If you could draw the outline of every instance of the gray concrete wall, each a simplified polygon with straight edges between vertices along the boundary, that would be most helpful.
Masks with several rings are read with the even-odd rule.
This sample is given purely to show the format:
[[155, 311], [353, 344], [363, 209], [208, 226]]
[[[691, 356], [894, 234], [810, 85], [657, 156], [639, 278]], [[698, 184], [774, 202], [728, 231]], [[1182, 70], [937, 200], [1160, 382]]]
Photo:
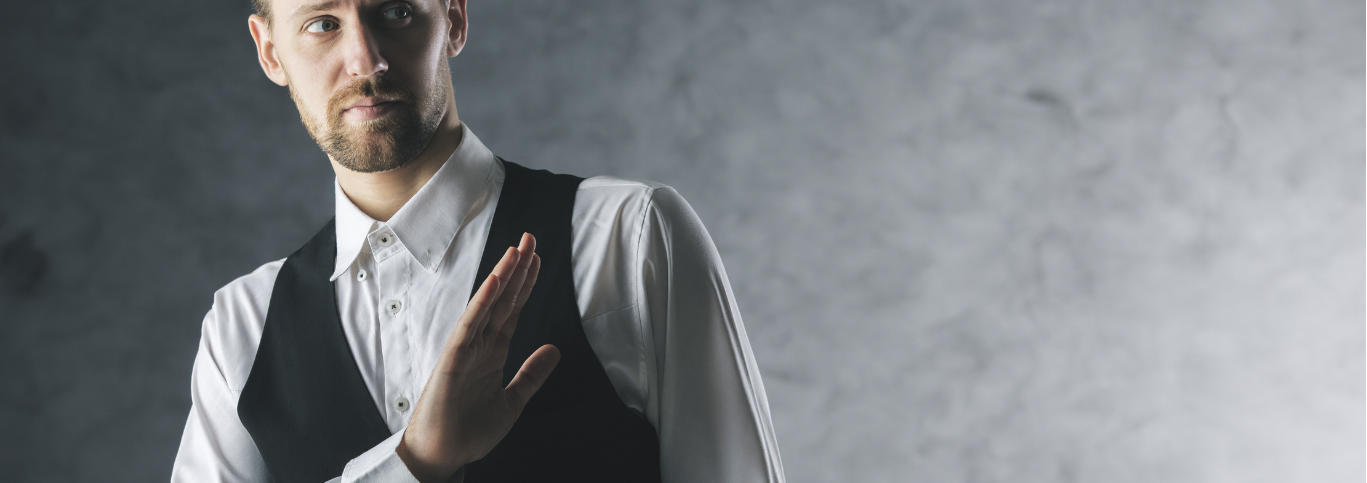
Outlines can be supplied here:
[[[496, 152], [511, 160], [568, 172], [652, 179], [672, 185], [691, 201], [721, 249], [764, 377], [789, 478], [794, 482], [1362, 482], [1364, 465], [1364, 4], [1359, 0], [1055, 0], [691, 1], [475, 0], [468, 49], [452, 63], [461, 115]], [[248, 1], [111, 0], [12, 5], [0, 43], [0, 481], [164, 481], [188, 410], [188, 378], [200, 324], [213, 290], [262, 263], [286, 255], [331, 215], [330, 169], [299, 124], [287, 94], [260, 74], [245, 26]]]

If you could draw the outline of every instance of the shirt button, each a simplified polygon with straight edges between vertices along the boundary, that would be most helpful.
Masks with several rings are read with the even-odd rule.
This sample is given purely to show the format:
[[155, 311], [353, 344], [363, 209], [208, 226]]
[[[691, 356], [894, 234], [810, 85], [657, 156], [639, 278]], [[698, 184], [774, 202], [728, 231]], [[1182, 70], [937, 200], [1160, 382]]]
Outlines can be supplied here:
[[363, 269], [359, 269], [356, 276], [357, 281], [364, 281], [368, 278], [368, 274], [366, 270]]
[[402, 307], [402, 303], [396, 300], [392, 300], [387, 303], [387, 309], [391, 315], [397, 315], [401, 311]]
[[378, 243], [381, 247], [387, 247], [393, 244], [395, 238], [392, 234], [385, 232], [378, 235], [376, 239]]
[[409, 407], [409, 401], [404, 397], [400, 397], [394, 400], [394, 408], [399, 412], [405, 412]]

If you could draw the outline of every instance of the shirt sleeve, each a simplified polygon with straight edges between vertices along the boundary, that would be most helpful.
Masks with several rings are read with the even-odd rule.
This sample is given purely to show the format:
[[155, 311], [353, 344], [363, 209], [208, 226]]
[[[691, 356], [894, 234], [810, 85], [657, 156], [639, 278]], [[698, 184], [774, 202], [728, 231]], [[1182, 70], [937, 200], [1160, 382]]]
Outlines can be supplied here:
[[648, 405], [656, 420], [661, 447], [662, 480], [667, 483], [709, 481], [782, 483], [784, 474], [762, 381], [719, 255], [704, 226], [687, 202], [671, 187], [655, 188], [642, 222], [639, 246], [638, 297], [647, 347]]
[[[171, 482], [176, 483], [253, 483], [269, 481], [268, 473], [260, 453], [250, 435], [240, 421], [236, 410], [240, 389], [234, 389], [225, 376], [222, 363], [224, 357], [254, 357], [255, 341], [251, 342], [251, 353], [244, 351], [240, 340], [220, 341], [219, 324], [229, 322], [232, 314], [251, 311], [223, 310], [224, 294], [220, 293], [214, 307], [205, 318], [203, 332], [191, 375], [191, 408], [172, 470]], [[401, 431], [349, 462], [339, 477], [331, 479], [328, 483], [417, 483], [394, 450], [402, 436]], [[233, 354], [219, 353], [235, 350]]]
[[238, 392], [231, 389], [213, 353], [213, 333], [218, 324], [218, 311], [211, 309], [204, 322], [204, 328], [191, 375], [191, 400], [192, 404], [172, 471], [171, 482], [176, 483], [207, 482], [263, 482], [268, 480], [267, 472], [263, 461], [249, 434], [238, 419], [236, 408]]

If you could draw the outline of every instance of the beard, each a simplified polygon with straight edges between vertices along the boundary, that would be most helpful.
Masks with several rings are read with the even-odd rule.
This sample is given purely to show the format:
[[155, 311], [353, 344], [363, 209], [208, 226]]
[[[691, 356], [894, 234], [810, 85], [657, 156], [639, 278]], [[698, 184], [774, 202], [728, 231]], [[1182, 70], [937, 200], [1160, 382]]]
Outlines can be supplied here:
[[[398, 85], [392, 77], [380, 76], [353, 82], [331, 96], [326, 105], [326, 120], [320, 121], [311, 114], [295, 91], [293, 82], [289, 84], [291, 97], [295, 102], [306, 129], [321, 149], [340, 165], [353, 171], [367, 173], [389, 171], [403, 166], [413, 160], [426, 146], [437, 129], [444, 114], [444, 99], [438, 94], [446, 91], [439, 88], [450, 82], [449, 74], [438, 76], [437, 89], [420, 94]], [[343, 119], [342, 113], [350, 103], [359, 98], [373, 96], [396, 100], [396, 108], [386, 116], [349, 126]], [[441, 71], [446, 71], [445, 62], [441, 62]]]

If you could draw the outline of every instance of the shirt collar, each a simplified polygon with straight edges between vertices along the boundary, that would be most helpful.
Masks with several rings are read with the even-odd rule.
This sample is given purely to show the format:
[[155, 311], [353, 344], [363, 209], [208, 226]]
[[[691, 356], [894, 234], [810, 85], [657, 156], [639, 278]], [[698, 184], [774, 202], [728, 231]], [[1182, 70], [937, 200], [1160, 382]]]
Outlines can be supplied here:
[[462, 138], [460, 144], [429, 181], [386, 222], [379, 222], [365, 214], [351, 202], [338, 183], [334, 181], [335, 191], [337, 252], [334, 271], [329, 280], [335, 280], [353, 264], [372, 232], [388, 227], [414, 260], [429, 272], [435, 272], [457, 232], [471, 214], [471, 209], [495, 173], [496, 159], [491, 151], [462, 123]]

